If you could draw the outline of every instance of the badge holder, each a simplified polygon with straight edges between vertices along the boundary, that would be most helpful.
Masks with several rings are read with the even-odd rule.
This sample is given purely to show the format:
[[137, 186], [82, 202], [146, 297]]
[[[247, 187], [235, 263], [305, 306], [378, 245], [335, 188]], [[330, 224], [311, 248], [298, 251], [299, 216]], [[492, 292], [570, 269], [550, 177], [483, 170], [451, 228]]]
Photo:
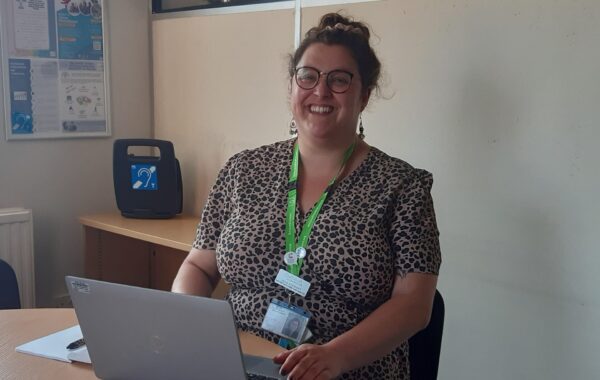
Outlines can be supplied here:
[[307, 334], [307, 327], [311, 314], [307, 311], [297, 306], [275, 299], [273, 299], [268, 308], [264, 319], [261, 328], [265, 330], [276, 334], [282, 337], [284, 342], [280, 341], [280, 345], [283, 346], [282, 342], [287, 347], [288, 340], [298, 345], [305, 340], [310, 333]]

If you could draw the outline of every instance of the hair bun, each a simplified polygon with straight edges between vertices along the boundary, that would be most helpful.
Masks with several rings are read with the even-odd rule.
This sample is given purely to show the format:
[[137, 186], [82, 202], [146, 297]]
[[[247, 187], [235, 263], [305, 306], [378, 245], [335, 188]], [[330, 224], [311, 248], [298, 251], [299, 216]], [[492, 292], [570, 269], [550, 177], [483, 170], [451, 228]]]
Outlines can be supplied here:
[[323, 15], [320, 21], [319, 28], [324, 29], [328, 26], [332, 27], [336, 24], [340, 23], [344, 24], [348, 24], [351, 23], [351, 20], [337, 13], [330, 13]]
[[340, 30], [346, 32], [351, 32], [364, 35], [365, 39], [369, 40], [370, 34], [368, 27], [361, 22], [357, 22], [343, 16], [338, 13], [329, 13], [322, 16], [319, 24], [318, 29], [322, 31], [325, 30]]

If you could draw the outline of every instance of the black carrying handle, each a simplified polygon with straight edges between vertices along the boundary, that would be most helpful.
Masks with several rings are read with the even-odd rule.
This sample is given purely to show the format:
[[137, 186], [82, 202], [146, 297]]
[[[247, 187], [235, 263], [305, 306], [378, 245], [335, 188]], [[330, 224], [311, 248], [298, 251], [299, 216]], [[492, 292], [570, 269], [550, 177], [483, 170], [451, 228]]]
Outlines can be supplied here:
[[150, 139], [118, 139], [114, 141], [114, 152], [124, 152], [125, 156], [127, 156], [127, 148], [134, 146], [141, 146], [154, 147], [159, 149], [162, 157], [162, 154], [174, 156], [174, 148], [172, 142], [164, 140]]

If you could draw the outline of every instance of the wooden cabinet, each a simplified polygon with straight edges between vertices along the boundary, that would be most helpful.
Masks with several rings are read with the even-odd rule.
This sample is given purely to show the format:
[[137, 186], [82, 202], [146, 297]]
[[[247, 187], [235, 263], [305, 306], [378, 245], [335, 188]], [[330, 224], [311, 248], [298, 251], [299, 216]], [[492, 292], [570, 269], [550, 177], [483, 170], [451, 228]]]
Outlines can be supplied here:
[[[117, 213], [83, 216], [78, 219], [84, 227], [85, 247], [85, 277], [112, 282], [164, 290], [170, 290], [174, 277], [190, 249], [194, 239], [199, 218], [194, 216], [179, 216], [169, 219], [138, 219], [126, 218]], [[222, 281], [212, 295], [221, 299], [227, 292], [227, 286]]]

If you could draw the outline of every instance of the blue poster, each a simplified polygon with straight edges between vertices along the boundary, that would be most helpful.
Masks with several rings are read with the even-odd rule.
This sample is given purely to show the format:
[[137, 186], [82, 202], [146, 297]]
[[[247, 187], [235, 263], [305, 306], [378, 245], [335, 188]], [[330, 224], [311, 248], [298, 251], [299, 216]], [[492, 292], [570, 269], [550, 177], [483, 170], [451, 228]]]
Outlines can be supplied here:
[[57, 11], [57, 22], [59, 59], [103, 60], [102, 17], [101, 8], [98, 1], [87, 1], [83, 0], [78, 2], [72, 1], [66, 2], [65, 7]]
[[30, 74], [31, 68], [30, 61], [26, 59], [9, 59], [9, 80], [11, 108], [11, 131], [15, 134], [28, 134], [33, 133], [32, 106], [31, 91], [31, 78]]

